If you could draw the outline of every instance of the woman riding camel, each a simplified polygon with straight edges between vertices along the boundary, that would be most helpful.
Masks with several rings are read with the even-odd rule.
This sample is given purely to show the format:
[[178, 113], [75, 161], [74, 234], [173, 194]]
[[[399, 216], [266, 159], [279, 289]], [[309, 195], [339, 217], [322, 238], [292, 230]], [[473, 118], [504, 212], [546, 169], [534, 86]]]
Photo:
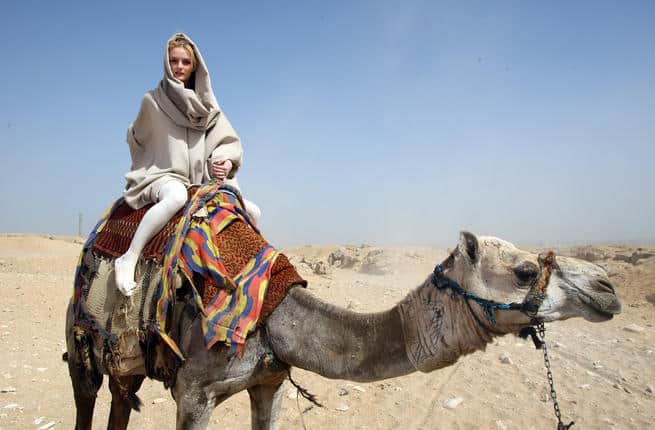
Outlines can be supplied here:
[[[207, 68], [196, 44], [185, 34], [177, 33], [169, 40], [164, 58], [164, 76], [158, 87], [144, 95], [137, 118], [127, 131], [127, 136], [132, 162], [131, 170], [125, 176], [127, 183], [124, 193], [124, 199], [134, 210], [155, 202], [145, 214], [137, 229], [127, 252], [115, 261], [115, 274], [117, 287], [126, 296], [131, 296], [136, 287], [135, 278], [135, 267], [143, 248], [187, 202], [187, 187], [207, 182], [210, 178], [221, 180], [229, 179], [231, 184], [237, 186], [234, 177], [241, 163], [242, 147], [238, 136], [219, 106], [213, 93]], [[259, 215], [259, 209], [251, 202], [246, 202], [246, 210], [256, 219]]]

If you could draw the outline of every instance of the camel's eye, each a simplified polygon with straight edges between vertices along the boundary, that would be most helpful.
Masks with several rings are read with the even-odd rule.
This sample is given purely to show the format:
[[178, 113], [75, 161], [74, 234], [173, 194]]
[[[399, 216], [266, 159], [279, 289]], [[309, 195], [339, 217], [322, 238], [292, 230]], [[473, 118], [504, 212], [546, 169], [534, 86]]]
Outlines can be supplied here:
[[513, 271], [517, 279], [519, 286], [525, 286], [533, 283], [536, 279], [539, 273], [539, 269], [534, 263], [528, 262], [522, 262], [514, 267]]

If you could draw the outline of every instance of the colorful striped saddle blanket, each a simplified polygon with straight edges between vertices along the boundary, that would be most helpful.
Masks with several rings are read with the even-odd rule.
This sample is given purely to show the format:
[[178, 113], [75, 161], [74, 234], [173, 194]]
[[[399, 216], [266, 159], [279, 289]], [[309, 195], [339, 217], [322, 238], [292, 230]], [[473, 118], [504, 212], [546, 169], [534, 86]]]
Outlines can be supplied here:
[[[191, 196], [185, 208], [177, 214], [147, 246], [141, 257], [162, 268], [160, 284], [152, 296], [154, 304], [151, 327], [179, 358], [183, 359], [182, 353], [167, 333], [166, 320], [175, 295], [173, 279], [181, 274], [191, 285], [199, 307], [204, 310], [203, 328], [207, 349], [220, 342], [230, 346], [234, 352], [240, 352], [248, 335], [274, 310], [292, 286], [306, 284], [286, 258], [266, 241], [247, 214], [238, 191], [229, 187], [210, 183], [189, 191]], [[115, 258], [125, 252], [140, 220], [147, 210], [133, 211], [120, 198], [103, 216], [94, 229], [84, 247], [83, 255], [89, 250], [104, 257]], [[79, 285], [84, 276], [80, 276], [81, 259], [76, 277], [74, 302], [82, 296], [83, 285]]]

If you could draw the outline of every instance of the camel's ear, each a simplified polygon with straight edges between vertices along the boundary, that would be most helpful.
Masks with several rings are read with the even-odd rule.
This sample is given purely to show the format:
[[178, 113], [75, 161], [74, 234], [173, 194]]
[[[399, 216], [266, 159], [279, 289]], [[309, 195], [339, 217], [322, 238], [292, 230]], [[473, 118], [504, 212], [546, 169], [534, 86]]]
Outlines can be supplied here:
[[470, 261], [474, 264], [478, 262], [480, 256], [480, 252], [477, 237], [473, 234], [463, 230], [460, 234], [460, 239], [458, 247], [461, 254], [469, 257]]

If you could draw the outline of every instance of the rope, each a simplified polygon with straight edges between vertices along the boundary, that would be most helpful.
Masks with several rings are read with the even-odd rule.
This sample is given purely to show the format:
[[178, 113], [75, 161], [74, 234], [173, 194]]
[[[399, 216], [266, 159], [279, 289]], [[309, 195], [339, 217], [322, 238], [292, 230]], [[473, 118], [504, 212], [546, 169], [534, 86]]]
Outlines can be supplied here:
[[493, 324], [497, 324], [494, 315], [494, 310], [519, 310], [534, 319], [540, 306], [546, 297], [546, 292], [550, 279], [551, 273], [556, 266], [554, 253], [550, 251], [545, 255], [539, 255], [539, 262], [542, 269], [539, 278], [527, 294], [522, 303], [502, 303], [482, 298], [472, 293], [465, 290], [455, 281], [445, 276], [443, 264], [438, 264], [435, 268], [432, 277], [432, 281], [436, 288], [441, 289], [450, 288], [453, 292], [453, 298], [455, 294], [474, 301], [484, 310], [487, 319]]
[[297, 389], [299, 394], [307, 400], [319, 407], [323, 407], [323, 405], [319, 403], [316, 396], [312, 394], [308, 391], [295, 382], [292, 378], [290, 369], [288, 367], [287, 370], [288, 378], [292, 385]]
[[494, 324], [496, 323], [494, 316], [494, 310], [516, 310], [525, 311], [526, 307], [525, 303], [501, 303], [491, 300], [480, 298], [480, 297], [461, 288], [461, 287], [457, 282], [446, 277], [443, 272], [443, 264], [438, 264], [434, 269], [432, 281], [435, 286], [439, 289], [449, 288], [453, 291], [453, 295], [457, 294], [467, 299], [473, 300], [482, 307], [489, 321]]

